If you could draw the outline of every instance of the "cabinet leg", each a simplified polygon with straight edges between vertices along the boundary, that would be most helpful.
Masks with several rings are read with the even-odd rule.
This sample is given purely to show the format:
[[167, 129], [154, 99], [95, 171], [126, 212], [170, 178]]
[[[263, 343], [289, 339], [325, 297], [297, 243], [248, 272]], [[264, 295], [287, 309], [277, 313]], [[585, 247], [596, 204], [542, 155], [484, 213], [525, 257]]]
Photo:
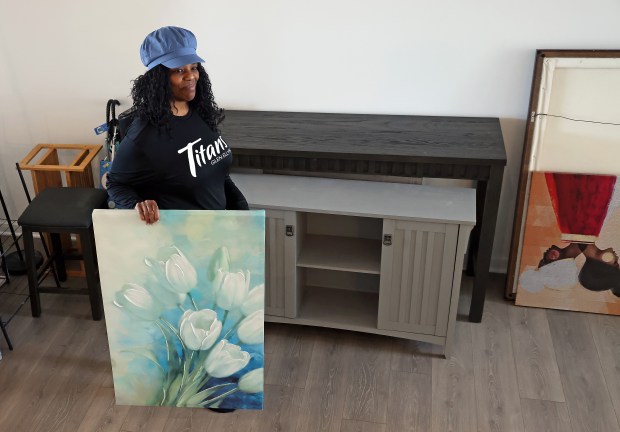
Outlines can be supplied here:
[[443, 355], [446, 360], [450, 359], [451, 355], [452, 347], [452, 340], [449, 339], [451, 338], [448, 338], [444, 346]]

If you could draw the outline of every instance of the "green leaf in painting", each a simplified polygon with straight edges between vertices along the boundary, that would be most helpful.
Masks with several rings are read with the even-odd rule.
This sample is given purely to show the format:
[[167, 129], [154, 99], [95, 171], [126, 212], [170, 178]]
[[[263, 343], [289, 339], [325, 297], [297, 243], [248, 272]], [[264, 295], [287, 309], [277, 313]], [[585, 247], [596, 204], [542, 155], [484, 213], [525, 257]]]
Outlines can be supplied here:
[[171, 383], [168, 389], [163, 405], [170, 406], [174, 405], [175, 400], [176, 401], [182, 381], [182, 375], [177, 375], [175, 379]]
[[128, 349], [119, 351], [122, 353], [129, 353], [146, 359], [150, 361], [156, 365], [161, 371], [161, 372], [165, 374], [165, 371], [161, 365], [159, 364], [153, 351], [147, 348], [143, 347], [133, 347]]
[[200, 407], [202, 402], [208, 397], [220, 389], [230, 385], [234, 383], [225, 383], [208, 388], [198, 393], [191, 397], [186, 401], [185, 406], [190, 407]]

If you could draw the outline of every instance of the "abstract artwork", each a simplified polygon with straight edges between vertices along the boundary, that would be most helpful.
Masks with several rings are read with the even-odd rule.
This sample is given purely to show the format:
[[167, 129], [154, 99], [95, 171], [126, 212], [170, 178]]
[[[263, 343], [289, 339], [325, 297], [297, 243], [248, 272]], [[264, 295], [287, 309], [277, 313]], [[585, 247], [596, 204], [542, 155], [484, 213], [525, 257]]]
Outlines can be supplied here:
[[95, 210], [93, 217], [105, 315], [117, 404], [212, 408], [263, 409], [264, 328], [264, 261], [265, 217], [263, 211], [160, 211], [160, 222], [147, 226], [132, 210]]
[[518, 278], [518, 286], [516, 304], [520, 305], [620, 315], [620, 266], [617, 258], [620, 247], [620, 183], [616, 176], [546, 172], [533, 172]]

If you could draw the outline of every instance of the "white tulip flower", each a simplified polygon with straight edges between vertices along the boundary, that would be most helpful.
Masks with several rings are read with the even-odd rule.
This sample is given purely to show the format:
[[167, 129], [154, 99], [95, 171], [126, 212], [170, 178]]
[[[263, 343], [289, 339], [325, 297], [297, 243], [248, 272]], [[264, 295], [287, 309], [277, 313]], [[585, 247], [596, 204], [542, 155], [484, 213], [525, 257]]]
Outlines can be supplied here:
[[252, 394], [253, 393], [258, 393], [263, 392], [264, 374], [264, 368], [259, 368], [251, 371], [243, 375], [240, 379], [238, 383], [238, 387], [241, 392]]
[[249, 353], [241, 350], [239, 346], [230, 343], [223, 338], [219, 343], [214, 346], [205, 361], [205, 369], [210, 376], [217, 378], [227, 377], [237, 372], [245, 367], [249, 363], [250, 357]]
[[136, 317], [143, 320], [149, 321], [153, 321], [157, 320], [163, 311], [163, 305], [155, 298], [151, 294], [145, 287], [132, 283], [128, 283], [123, 285], [122, 289], [115, 294], [115, 299], [114, 304], [119, 307], [127, 311]]
[[149, 279], [146, 283], [153, 297], [155, 298], [166, 308], [174, 307], [180, 304], [183, 304], [187, 296], [187, 293], [180, 293], [173, 291], [166, 287], [169, 287], [169, 283], [165, 280], [164, 271], [162, 268], [162, 272], [158, 274], [153, 274], [149, 275]]
[[225, 274], [216, 295], [216, 302], [219, 307], [226, 310], [230, 310], [240, 306], [247, 296], [250, 279], [250, 273], [246, 270], [245, 274], [241, 272], [231, 273]]
[[249, 345], [264, 343], [264, 310], [260, 309], [249, 315], [241, 321], [237, 330], [237, 334], [240, 341], [245, 344], [251, 344]]
[[194, 267], [180, 250], [175, 246], [161, 248], [158, 252], [158, 259], [145, 258], [144, 263], [154, 271], [154, 276], [160, 283], [161, 287], [154, 287], [157, 296], [166, 305], [174, 305], [183, 303], [187, 293], [197, 285], [197, 273]]
[[179, 330], [180, 336], [186, 347], [192, 350], [207, 350], [213, 345], [221, 333], [222, 327], [222, 323], [217, 318], [217, 314], [212, 310], [208, 309], [204, 309], [199, 311], [195, 311], [189, 310], [185, 311], [180, 320], [179, 325]]
[[165, 262], [165, 273], [168, 281], [175, 292], [186, 293], [192, 289], [197, 285], [197, 273], [194, 267], [185, 256], [177, 247], [173, 246], [172, 248], [173, 252]]
[[241, 310], [244, 315], [247, 316], [251, 314], [257, 310], [264, 308], [265, 298], [265, 289], [264, 284], [261, 284], [251, 289], [246, 298], [243, 302], [241, 306]]

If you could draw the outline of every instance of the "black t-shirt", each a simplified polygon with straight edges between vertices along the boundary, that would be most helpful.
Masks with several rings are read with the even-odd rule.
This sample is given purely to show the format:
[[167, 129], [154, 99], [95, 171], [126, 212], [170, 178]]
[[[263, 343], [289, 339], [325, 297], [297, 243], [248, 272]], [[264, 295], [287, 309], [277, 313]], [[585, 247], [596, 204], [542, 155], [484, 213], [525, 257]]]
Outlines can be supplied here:
[[232, 162], [232, 152], [223, 138], [209, 128], [199, 115], [190, 111], [187, 116], [171, 118], [169, 133], [165, 128], [158, 129], [142, 120], [134, 121], [120, 145], [108, 177], [107, 190], [117, 208], [134, 208], [137, 203], [147, 199], [156, 200], [160, 209], [179, 209], [183, 210], [200, 209], [219, 210], [248, 207], [243, 196], [234, 185], [229, 176], [229, 169]]

